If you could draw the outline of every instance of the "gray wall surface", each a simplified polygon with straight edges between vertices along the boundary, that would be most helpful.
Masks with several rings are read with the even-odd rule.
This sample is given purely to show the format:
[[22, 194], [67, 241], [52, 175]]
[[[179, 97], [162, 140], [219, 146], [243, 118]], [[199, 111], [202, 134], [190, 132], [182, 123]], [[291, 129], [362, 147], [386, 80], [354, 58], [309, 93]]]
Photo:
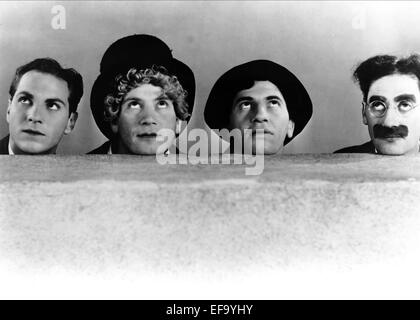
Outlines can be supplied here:
[[[420, 3], [394, 2], [304, 2], [216, 1], [102, 2], [98, 1], [70, 2], [16, 2], [0, 2], [0, 137], [7, 135], [8, 127], [5, 118], [8, 96], [8, 88], [15, 70], [19, 66], [36, 58], [48, 56], [56, 59], [67, 67], [74, 67], [83, 75], [85, 82], [85, 95], [79, 107], [79, 120], [72, 134], [64, 138], [58, 150], [60, 154], [79, 154], [87, 152], [106, 140], [97, 128], [90, 111], [89, 102], [91, 87], [99, 72], [99, 62], [106, 48], [117, 39], [134, 33], [146, 33], [158, 36], [172, 48], [174, 56], [188, 64], [195, 73], [197, 84], [196, 103], [190, 127], [205, 127], [202, 114], [205, 103], [212, 86], [219, 76], [232, 67], [250, 60], [263, 58], [275, 61], [290, 69], [303, 83], [311, 96], [314, 106], [314, 114], [309, 124], [299, 136], [285, 148], [285, 153], [329, 153], [341, 147], [363, 143], [369, 139], [367, 129], [361, 122], [360, 91], [351, 79], [352, 70], [357, 63], [375, 54], [398, 54], [406, 55], [420, 50]], [[50, 10], [56, 5], [63, 5], [66, 11], [66, 29], [56, 31], [50, 24], [55, 15]]]
[[[151, 157], [116, 155], [17, 157], [0, 156], [0, 298], [9, 299], [304, 299], [419, 299], [420, 239], [420, 154], [404, 157], [391, 157], [368, 154], [350, 154], [322, 155], [301, 155], [265, 156], [264, 171], [260, 176], [245, 176], [248, 164], [191, 165], [160, 165]], [[232, 319], [221, 315], [207, 319]], [[150, 319], [172, 319], [168, 317], [157, 316]], [[187, 316], [173, 319], [194, 319]]]

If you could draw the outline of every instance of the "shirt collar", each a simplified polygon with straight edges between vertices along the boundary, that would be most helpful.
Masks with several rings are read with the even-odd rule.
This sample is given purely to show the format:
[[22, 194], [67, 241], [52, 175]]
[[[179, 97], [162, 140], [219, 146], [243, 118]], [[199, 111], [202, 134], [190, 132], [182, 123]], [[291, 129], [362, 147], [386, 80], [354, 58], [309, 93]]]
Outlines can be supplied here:
[[15, 155], [12, 149], [11, 144], [9, 139], [8, 150], [9, 155]]

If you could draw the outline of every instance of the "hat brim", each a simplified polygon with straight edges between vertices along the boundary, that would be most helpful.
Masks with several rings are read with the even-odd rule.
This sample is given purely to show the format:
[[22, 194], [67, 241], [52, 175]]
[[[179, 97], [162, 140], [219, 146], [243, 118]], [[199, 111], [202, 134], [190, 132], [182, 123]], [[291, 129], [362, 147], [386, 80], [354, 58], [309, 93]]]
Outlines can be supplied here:
[[311, 118], [313, 110], [312, 103], [309, 95], [303, 85], [294, 74], [282, 66], [269, 60], [254, 60], [235, 67], [231, 69], [224, 74], [217, 80], [210, 93], [205, 106], [204, 115], [205, 121], [210, 128], [220, 130], [229, 128], [229, 119], [234, 97], [239, 91], [244, 90], [243, 83], [254, 83], [251, 81], [269, 81], [275, 84], [285, 98], [290, 119], [294, 122], [295, 126], [293, 136], [290, 138], [286, 137], [284, 145], [288, 143], [302, 131]]
[[[105, 120], [105, 114], [104, 101], [110, 90], [110, 84], [115, 80], [116, 74], [106, 74], [101, 73], [94, 82], [91, 93], [90, 100], [91, 111], [97, 125], [100, 130], [107, 138], [112, 139], [113, 135], [110, 122]], [[183, 88], [183, 89], [187, 91], [187, 95], [188, 111], [191, 116], [194, 107], [195, 93], [195, 79], [192, 71], [186, 64], [174, 58], [169, 62], [165, 63], [164, 67], [166, 68], [171, 75], [175, 75]], [[152, 67], [152, 65], [148, 66], [140, 64], [131, 66], [133, 68], [143, 69]], [[123, 74], [129, 70], [121, 70], [121, 74]], [[188, 117], [187, 121], [189, 121]]]

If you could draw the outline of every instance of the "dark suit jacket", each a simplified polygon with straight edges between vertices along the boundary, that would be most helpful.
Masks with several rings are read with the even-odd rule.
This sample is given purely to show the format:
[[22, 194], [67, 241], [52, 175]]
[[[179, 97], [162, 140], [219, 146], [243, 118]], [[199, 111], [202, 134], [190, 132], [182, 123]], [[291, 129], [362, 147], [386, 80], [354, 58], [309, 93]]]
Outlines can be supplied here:
[[[87, 153], [88, 155], [91, 154], [108, 154], [109, 149], [111, 144], [111, 141], [108, 141], [104, 143], [104, 144], [97, 148]], [[180, 153], [177, 147], [175, 153], [176, 154], [180, 154]], [[114, 150], [114, 147], [113, 148]]]
[[375, 152], [375, 148], [372, 141], [370, 141], [366, 143], [361, 145], [348, 147], [336, 151], [333, 153], [370, 153], [374, 154]]
[[108, 154], [108, 152], [110, 147], [111, 141], [108, 141], [104, 143], [104, 144], [97, 148], [87, 153], [88, 154]]
[[9, 135], [7, 136], [1, 140], [0, 141], [0, 155], [8, 155], [9, 153], [8, 149], [9, 141]]

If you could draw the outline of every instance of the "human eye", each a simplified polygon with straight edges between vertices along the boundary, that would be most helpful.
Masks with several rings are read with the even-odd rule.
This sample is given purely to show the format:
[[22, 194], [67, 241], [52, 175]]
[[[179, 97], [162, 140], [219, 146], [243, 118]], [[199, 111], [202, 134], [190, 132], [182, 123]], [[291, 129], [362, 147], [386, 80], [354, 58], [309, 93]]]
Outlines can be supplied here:
[[399, 110], [405, 112], [406, 112], [414, 108], [414, 103], [412, 101], [406, 100], [402, 100], [398, 105]]
[[20, 98], [19, 96], [18, 102], [21, 104], [25, 105], [29, 105], [31, 104], [31, 100], [27, 97], [25, 96], [21, 96]]
[[56, 111], [60, 110], [61, 106], [59, 104], [55, 103], [49, 103], [47, 106], [49, 110]]
[[276, 99], [272, 99], [274, 100], [269, 100], [268, 102], [268, 106], [273, 108], [280, 107], [281, 105], [280, 101]]
[[369, 108], [373, 111], [378, 111], [380, 112], [385, 111], [386, 107], [384, 103], [381, 101], [373, 101], [369, 106]]
[[127, 106], [128, 106], [129, 109], [140, 109], [141, 107], [140, 103], [137, 101], [130, 101]]
[[160, 100], [157, 102], [157, 106], [159, 109], [163, 109], [169, 107], [169, 102], [166, 100]]
[[249, 101], [243, 101], [245, 102], [241, 102], [238, 106], [239, 109], [242, 110], [249, 110], [251, 107], [251, 102]]

